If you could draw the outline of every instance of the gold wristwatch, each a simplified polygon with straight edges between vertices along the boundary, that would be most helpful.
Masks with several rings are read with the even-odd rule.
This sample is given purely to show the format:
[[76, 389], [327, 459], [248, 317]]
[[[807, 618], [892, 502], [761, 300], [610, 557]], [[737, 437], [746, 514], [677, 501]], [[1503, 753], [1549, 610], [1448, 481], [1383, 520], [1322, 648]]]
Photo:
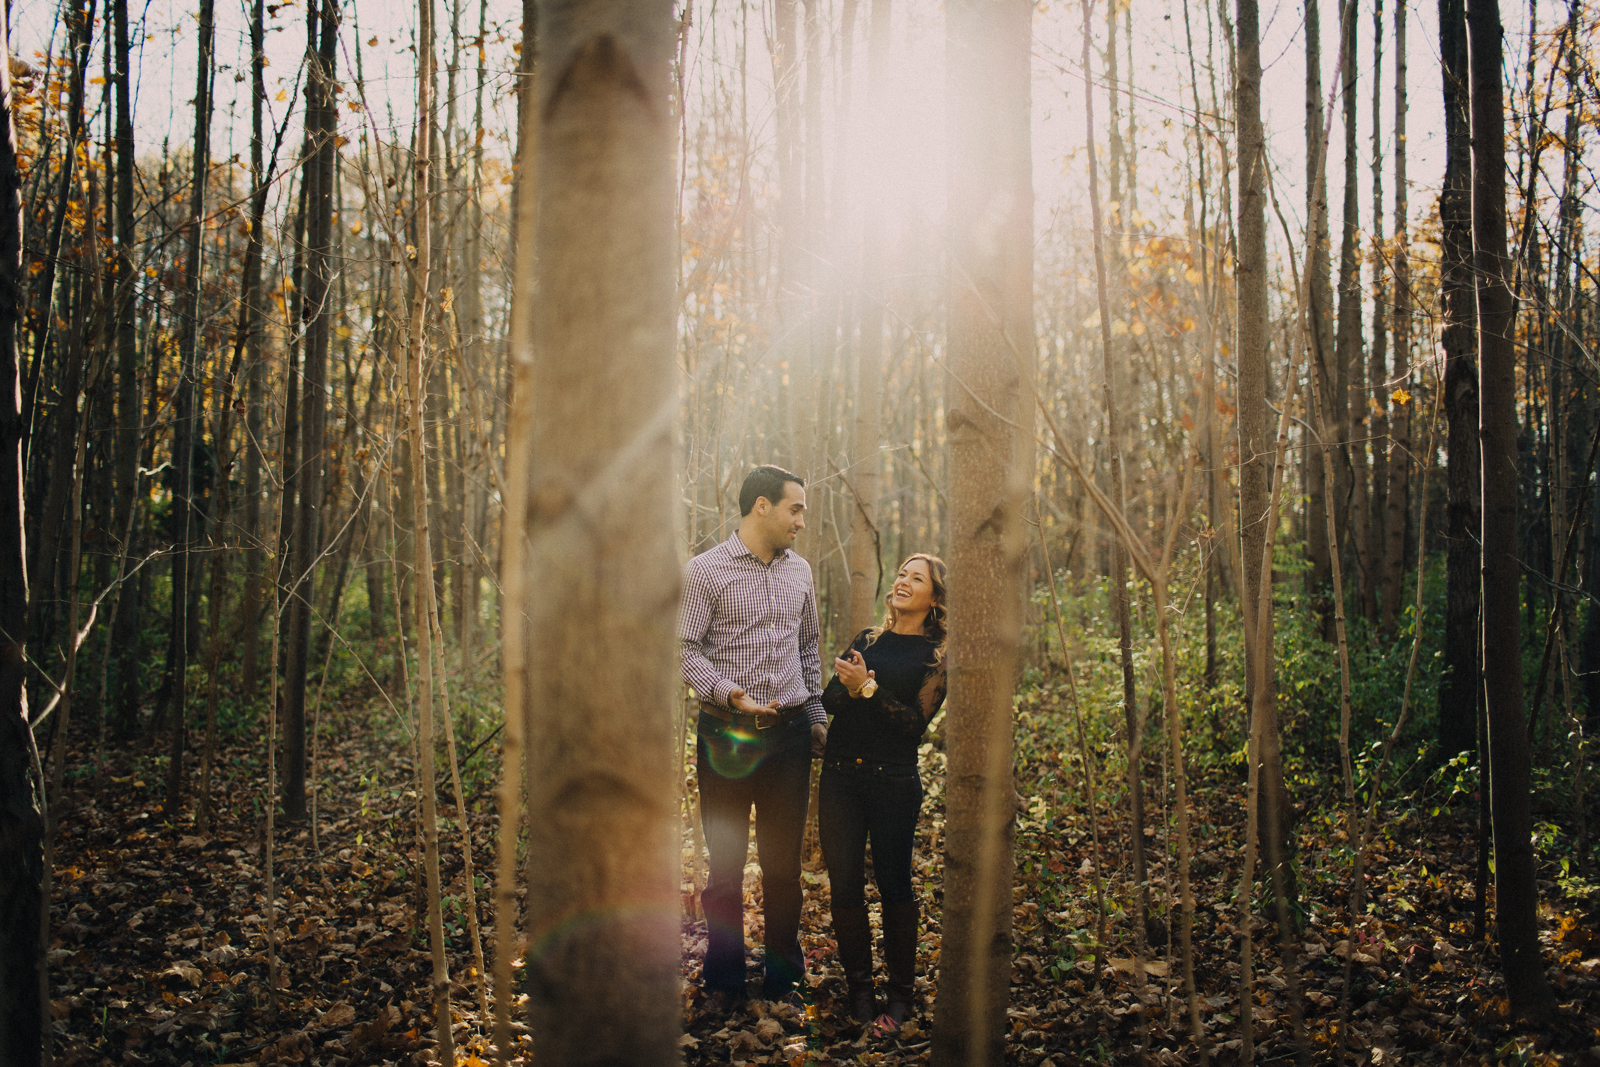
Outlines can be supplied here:
[[874, 678], [869, 677], [858, 690], [859, 694], [863, 698], [870, 698], [876, 693], [878, 686]]

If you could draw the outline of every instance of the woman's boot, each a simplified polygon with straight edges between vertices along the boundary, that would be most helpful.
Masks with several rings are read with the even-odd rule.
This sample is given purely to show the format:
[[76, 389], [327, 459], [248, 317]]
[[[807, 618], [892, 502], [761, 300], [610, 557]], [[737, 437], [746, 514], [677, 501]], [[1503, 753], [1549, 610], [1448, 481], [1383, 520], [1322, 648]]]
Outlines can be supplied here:
[[872, 971], [871, 933], [867, 906], [846, 908], [834, 907], [832, 912], [839, 957], [845, 973], [851, 1015], [857, 1022], [868, 1023], [878, 1014]]
[[886, 904], [883, 908], [883, 942], [885, 962], [888, 975], [888, 1000], [886, 1014], [898, 1028], [915, 1012], [915, 979], [920, 903], [916, 900], [902, 904]]

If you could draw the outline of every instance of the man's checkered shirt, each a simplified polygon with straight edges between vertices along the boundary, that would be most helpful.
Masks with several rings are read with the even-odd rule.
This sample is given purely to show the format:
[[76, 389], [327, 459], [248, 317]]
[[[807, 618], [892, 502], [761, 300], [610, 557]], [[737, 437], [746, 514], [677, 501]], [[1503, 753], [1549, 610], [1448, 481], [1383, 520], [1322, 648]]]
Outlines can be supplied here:
[[786, 549], [776, 553], [770, 564], [763, 564], [734, 533], [728, 540], [693, 558], [687, 566], [679, 620], [683, 678], [700, 699], [727, 707], [731, 690], [742, 687], [749, 699], [764, 705], [776, 701], [780, 709], [804, 704], [809, 723], [826, 723], [822, 701], [818, 618], [810, 566], [803, 558]]

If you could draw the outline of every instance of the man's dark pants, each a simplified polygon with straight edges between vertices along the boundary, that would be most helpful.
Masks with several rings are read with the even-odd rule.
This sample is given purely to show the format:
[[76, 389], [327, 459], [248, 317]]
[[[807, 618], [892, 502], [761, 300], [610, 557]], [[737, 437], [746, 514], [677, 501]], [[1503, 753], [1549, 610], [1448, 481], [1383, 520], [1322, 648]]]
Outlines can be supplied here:
[[701, 899], [708, 925], [708, 945], [701, 978], [704, 990], [744, 996], [745, 973], [742, 878], [748, 851], [750, 810], [755, 807], [757, 855], [761, 868], [765, 923], [763, 998], [776, 1000], [793, 990], [804, 977], [804, 959], [797, 939], [802, 901], [801, 854], [809, 797], [810, 733], [805, 714], [766, 730], [734, 726], [702, 713], [698, 722], [697, 765], [704, 833], [709, 853], [710, 871]]

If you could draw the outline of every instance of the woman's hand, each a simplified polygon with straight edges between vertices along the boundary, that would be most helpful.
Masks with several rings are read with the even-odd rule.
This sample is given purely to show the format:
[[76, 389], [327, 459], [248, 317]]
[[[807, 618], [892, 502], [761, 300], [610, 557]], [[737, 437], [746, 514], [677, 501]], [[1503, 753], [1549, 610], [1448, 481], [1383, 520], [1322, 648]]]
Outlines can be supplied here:
[[862, 686], [871, 678], [875, 678], [875, 673], [867, 669], [863, 658], [858, 650], [852, 649], [843, 657], [836, 658], [834, 664], [836, 675], [853, 696], [857, 696]]

